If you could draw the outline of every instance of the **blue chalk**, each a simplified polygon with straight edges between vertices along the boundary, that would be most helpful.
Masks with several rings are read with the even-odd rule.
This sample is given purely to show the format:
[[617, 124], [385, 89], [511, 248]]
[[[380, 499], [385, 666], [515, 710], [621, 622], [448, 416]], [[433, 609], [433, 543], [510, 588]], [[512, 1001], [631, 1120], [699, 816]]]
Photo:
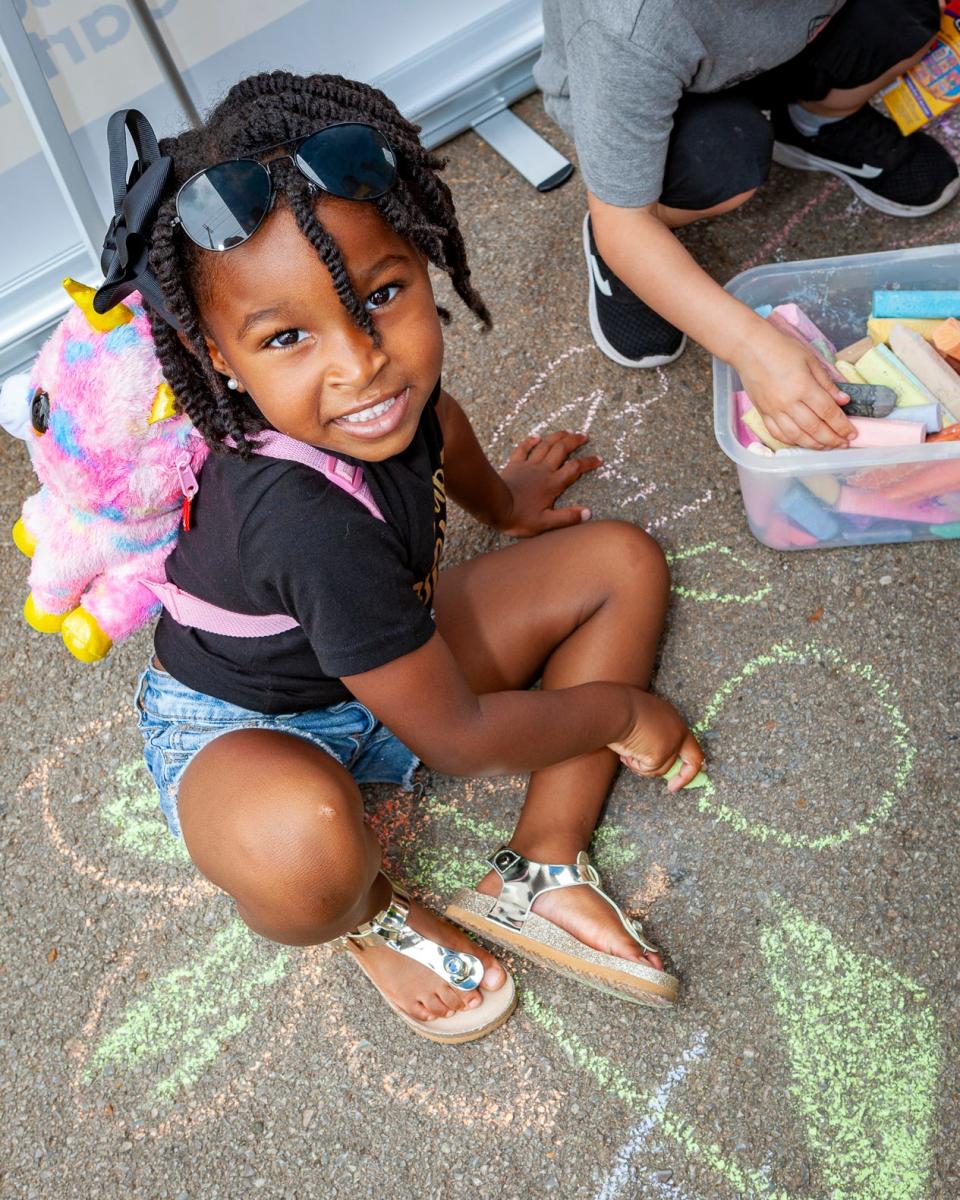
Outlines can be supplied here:
[[935, 433], [941, 431], [941, 417], [940, 406], [937, 402], [929, 404], [895, 407], [884, 420], [905, 420], [924, 423], [928, 433]]
[[866, 530], [854, 529], [845, 529], [842, 534], [843, 540], [852, 544], [880, 544], [912, 540], [914, 530], [909, 526], [898, 522], [884, 525], [875, 525], [871, 528]]
[[807, 489], [800, 482], [795, 482], [782, 497], [780, 503], [780, 510], [798, 525], [822, 541], [830, 540], [840, 532], [841, 526], [833, 514]]
[[755, 307], [754, 310], [759, 316], [765, 319], [773, 312], [773, 306], [769, 304], [764, 304]]
[[960, 317], [960, 291], [954, 290], [923, 291], [919, 290], [876, 290], [873, 294], [873, 315], [877, 317], [890, 318], [902, 317], [928, 319]]

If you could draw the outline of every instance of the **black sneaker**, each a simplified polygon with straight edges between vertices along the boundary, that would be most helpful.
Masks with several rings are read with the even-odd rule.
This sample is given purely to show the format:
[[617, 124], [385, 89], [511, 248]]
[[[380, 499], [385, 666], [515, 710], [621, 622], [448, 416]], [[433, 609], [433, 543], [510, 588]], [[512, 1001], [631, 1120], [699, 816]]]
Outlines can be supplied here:
[[927, 215], [946, 205], [960, 191], [960, 175], [956, 164], [947, 150], [934, 138], [919, 132], [905, 137], [891, 119], [885, 117], [868, 104], [851, 116], [823, 126], [815, 136], [807, 137], [796, 129], [785, 106], [772, 111], [775, 136], [773, 159], [782, 165], [799, 169], [830, 172], [840, 178], [868, 205], [888, 215], [911, 217]]
[[605, 355], [622, 366], [641, 368], [658, 367], [674, 361], [683, 351], [686, 339], [681, 331], [665, 320], [627, 288], [606, 265], [598, 253], [593, 237], [590, 217], [587, 213], [583, 225], [583, 243], [589, 278], [589, 317], [592, 334], [598, 346]]

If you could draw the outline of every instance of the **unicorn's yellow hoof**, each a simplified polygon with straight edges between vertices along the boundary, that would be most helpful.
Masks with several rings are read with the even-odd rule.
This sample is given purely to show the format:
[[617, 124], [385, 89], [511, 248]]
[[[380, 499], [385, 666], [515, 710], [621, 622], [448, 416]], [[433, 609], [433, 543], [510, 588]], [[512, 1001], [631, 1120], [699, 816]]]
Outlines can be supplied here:
[[89, 663], [102, 660], [112, 648], [112, 640], [104, 633], [94, 617], [81, 607], [77, 607], [64, 618], [61, 631], [64, 642], [68, 649], [79, 661]]
[[18, 518], [12, 530], [12, 538], [17, 548], [27, 557], [32, 557], [36, 549], [37, 541], [36, 537], [29, 531], [21, 518]]
[[58, 614], [49, 613], [43, 610], [37, 605], [31, 592], [28, 596], [24, 606], [23, 613], [26, 622], [35, 630], [42, 633], [55, 633], [60, 631], [65, 619], [66, 615], [62, 613]]

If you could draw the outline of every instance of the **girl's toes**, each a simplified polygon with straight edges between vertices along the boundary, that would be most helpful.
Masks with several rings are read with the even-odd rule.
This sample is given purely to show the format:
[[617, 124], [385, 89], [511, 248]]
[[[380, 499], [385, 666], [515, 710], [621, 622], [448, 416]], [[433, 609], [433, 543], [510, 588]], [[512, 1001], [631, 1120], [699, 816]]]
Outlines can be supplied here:
[[464, 1009], [470, 996], [474, 994], [474, 990], [467, 992], [458, 990], [445, 985], [438, 992], [439, 999], [446, 1005], [447, 1009], [455, 1012]]
[[417, 1001], [411, 1007], [407, 1014], [418, 1021], [429, 1021], [433, 1019], [434, 1015], [423, 1002]]
[[493, 991], [499, 989], [506, 981], [506, 973], [504, 969], [494, 957], [484, 952], [480, 956], [485, 968], [483, 977], [480, 986], [487, 990]]
[[664, 967], [662, 958], [659, 954], [651, 952], [646, 953], [647, 962], [657, 970], [663, 971]]

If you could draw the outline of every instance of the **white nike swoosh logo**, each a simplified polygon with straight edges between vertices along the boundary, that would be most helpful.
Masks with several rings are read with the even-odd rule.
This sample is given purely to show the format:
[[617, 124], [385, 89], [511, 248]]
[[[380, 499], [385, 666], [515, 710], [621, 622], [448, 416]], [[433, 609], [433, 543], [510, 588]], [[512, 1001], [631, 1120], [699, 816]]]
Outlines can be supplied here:
[[827, 165], [831, 165], [848, 174], [864, 178], [875, 178], [879, 176], [883, 173], [883, 168], [864, 164], [860, 167], [854, 167], [850, 165], [832, 160], [821, 158], [820, 161]]
[[591, 269], [597, 286], [600, 291], [608, 297], [612, 295], [612, 289], [608, 281], [601, 274], [596, 256], [590, 253]]

